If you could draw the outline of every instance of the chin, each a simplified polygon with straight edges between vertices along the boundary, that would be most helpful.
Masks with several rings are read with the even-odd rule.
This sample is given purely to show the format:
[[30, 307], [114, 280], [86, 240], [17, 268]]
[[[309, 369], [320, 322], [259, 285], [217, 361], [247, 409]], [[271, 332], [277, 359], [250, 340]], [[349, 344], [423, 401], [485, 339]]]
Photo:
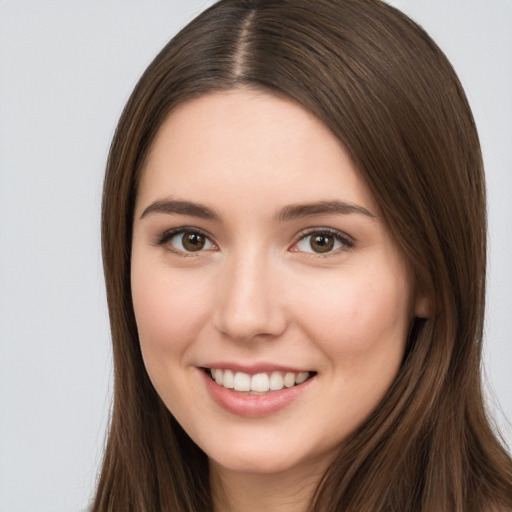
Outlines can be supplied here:
[[306, 443], [293, 444], [287, 445], [283, 442], [283, 438], [274, 441], [263, 435], [261, 441], [256, 443], [253, 437], [252, 442], [247, 441], [242, 443], [231, 442], [226, 450], [226, 444], [207, 448], [206, 452], [211, 464], [230, 472], [260, 474], [258, 475], [292, 472], [308, 467], [311, 469], [317, 467], [321, 472], [326, 469], [332, 457], [325, 453], [319, 453], [312, 447], [308, 447]]
[[242, 473], [265, 474], [272, 474], [281, 473], [291, 469], [295, 466], [294, 461], [285, 460], [281, 457], [266, 453], [249, 453], [245, 454], [238, 454], [232, 457], [221, 456], [216, 459], [210, 459], [211, 462], [227, 470]]

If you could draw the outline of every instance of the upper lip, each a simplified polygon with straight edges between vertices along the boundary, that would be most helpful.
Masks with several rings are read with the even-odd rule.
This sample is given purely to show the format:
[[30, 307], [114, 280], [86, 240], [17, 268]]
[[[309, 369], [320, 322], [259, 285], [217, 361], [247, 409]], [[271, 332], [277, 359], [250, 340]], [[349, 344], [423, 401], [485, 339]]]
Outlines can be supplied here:
[[234, 372], [241, 372], [249, 374], [254, 374], [271, 372], [276, 371], [295, 373], [308, 372], [312, 372], [311, 369], [297, 367], [264, 362], [247, 364], [235, 362], [230, 362], [221, 361], [217, 362], [205, 363], [200, 367], [211, 369], [211, 368], [224, 370], [228, 369]]

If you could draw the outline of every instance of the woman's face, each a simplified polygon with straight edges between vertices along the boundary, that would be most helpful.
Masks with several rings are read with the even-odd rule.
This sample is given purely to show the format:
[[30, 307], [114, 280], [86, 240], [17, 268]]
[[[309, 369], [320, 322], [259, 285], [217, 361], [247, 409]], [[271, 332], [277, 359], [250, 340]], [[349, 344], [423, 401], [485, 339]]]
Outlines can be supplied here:
[[180, 105], [164, 123], [153, 144], [144, 169], [136, 203], [131, 272], [133, 301], [144, 362], [157, 392], [184, 429], [218, 467], [247, 472], [275, 472], [310, 466], [326, 467], [335, 448], [377, 407], [398, 372], [411, 320], [421, 306], [413, 294], [405, 264], [380, 217], [375, 201], [340, 143], [320, 121], [296, 103], [269, 94], [244, 90], [211, 94]]

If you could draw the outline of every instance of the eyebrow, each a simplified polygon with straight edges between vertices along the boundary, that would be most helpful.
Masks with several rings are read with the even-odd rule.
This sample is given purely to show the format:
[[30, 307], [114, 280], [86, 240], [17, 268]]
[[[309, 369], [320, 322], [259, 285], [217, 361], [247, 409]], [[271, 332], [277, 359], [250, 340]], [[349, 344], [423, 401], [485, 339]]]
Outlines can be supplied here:
[[[289, 205], [280, 210], [274, 218], [278, 221], [283, 222], [312, 216], [333, 214], [337, 215], [358, 214], [374, 219], [375, 215], [365, 208], [354, 204], [341, 201], [320, 201], [318, 202]], [[149, 205], [140, 216], [140, 220], [149, 215], [157, 213], [164, 214], [170, 214], [187, 215], [204, 219], [209, 220], [221, 221], [221, 217], [209, 207], [200, 204], [187, 201], [175, 200], [157, 200]]]
[[312, 216], [333, 214], [337, 215], [358, 214], [366, 216], [375, 220], [375, 215], [365, 208], [361, 206], [341, 201], [321, 201], [319, 202], [291, 205], [284, 207], [275, 218], [279, 221], [287, 221]]
[[141, 219], [151, 214], [157, 213], [170, 214], [176, 214], [187, 215], [204, 219], [220, 221], [220, 217], [211, 209], [203, 205], [187, 201], [171, 200], [158, 200], [149, 205], [143, 212], [140, 217]]

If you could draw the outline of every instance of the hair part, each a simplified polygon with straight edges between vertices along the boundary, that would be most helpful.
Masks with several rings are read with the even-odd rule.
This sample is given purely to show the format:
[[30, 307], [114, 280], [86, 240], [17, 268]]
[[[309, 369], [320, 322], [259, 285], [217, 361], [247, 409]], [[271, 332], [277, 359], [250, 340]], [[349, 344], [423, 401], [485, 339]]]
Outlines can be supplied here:
[[212, 510], [207, 457], [185, 433], [157, 395], [143, 366], [131, 296], [130, 277], [131, 232], [137, 187], [150, 147], [161, 125], [177, 105], [206, 93], [248, 87], [287, 96], [323, 120], [345, 147], [379, 205], [384, 220], [410, 266], [416, 287], [429, 296], [430, 318], [414, 320], [400, 373], [377, 409], [346, 441], [312, 497], [311, 511], [335, 510], [384, 512], [388, 510], [478, 512], [501, 506], [512, 508], [512, 464], [506, 451], [497, 441], [484, 411], [480, 370], [485, 287], [486, 247], [486, 219], [484, 175], [476, 128], [462, 88], [449, 62], [428, 35], [402, 13], [378, 0], [221, 0], [192, 21], [160, 52], [139, 81], [119, 121], [107, 163], [102, 209], [102, 247], [114, 352], [114, 402], [107, 446], [93, 511], [120, 510], [140, 511], [169, 510], [202, 512]]

